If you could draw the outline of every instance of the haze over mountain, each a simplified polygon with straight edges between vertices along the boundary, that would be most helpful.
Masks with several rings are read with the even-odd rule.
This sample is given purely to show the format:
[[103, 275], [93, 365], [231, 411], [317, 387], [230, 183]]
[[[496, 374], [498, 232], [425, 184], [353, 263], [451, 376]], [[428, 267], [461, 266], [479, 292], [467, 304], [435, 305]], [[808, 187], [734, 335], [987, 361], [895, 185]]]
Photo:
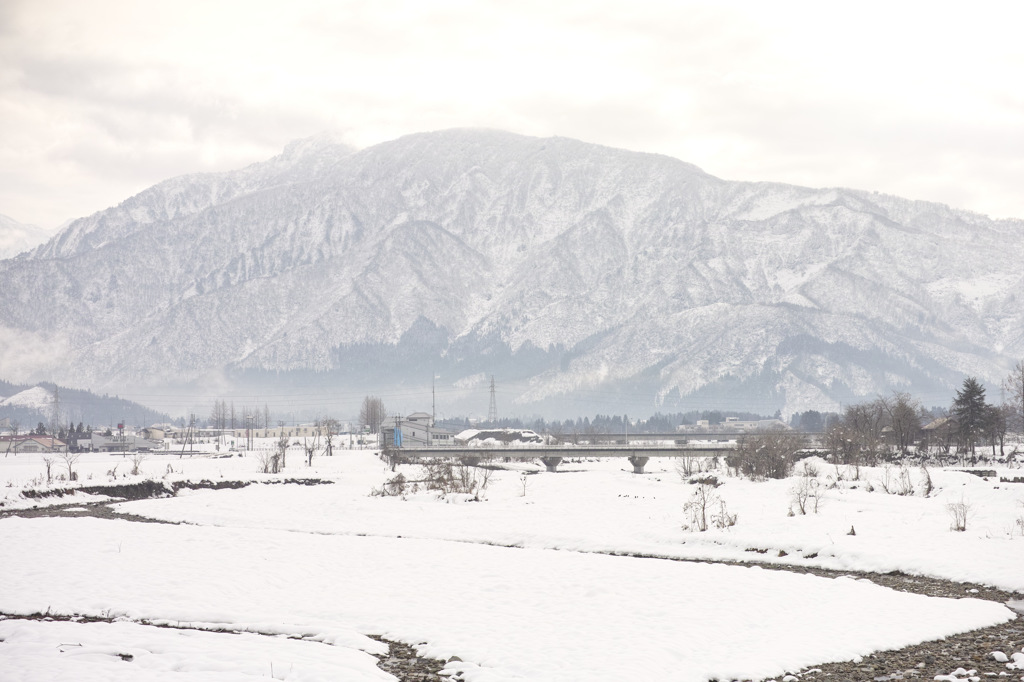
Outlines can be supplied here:
[[170, 386], [260, 388], [301, 385], [346, 393], [427, 390], [434, 374], [449, 407], [487, 404], [485, 377], [498, 377], [507, 413], [649, 412], [703, 406], [792, 411], [836, 408], [841, 403], [901, 388], [940, 405], [967, 373], [995, 383], [1024, 352], [1024, 224], [866, 191], [724, 181], [676, 159], [603, 147], [563, 138], [538, 139], [489, 130], [453, 130], [412, 135], [356, 152], [325, 135], [294, 142], [280, 156], [238, 171], [184, 176], [165, 181], [105, 211], [75, 221], [27, 257], [0, 262], [0, 356], [5, 380], [44, 379], [101, 390]]
[[107, 426], [113, 428], [118, 423], [141, 426], [170, 421], [169, 415], [152, 410], [136, 403], [113, 396], [95, 394], [88, 391], [56, 387], [52, 384], [31, 385], [19, 385], [0, 380], [0, 421], [18, 425], [20, 432], [26, 433], [36, 428], [40, 422], [49, 426], [54, 418], [54, 401], [56, 388], [58, 426], [62, 427], [83, 422], [83, 426]]
[[0, 214], [0, 259], [12, 258], [41, 244], [51, 236], [51, 232], [34, 225], [20, 223], [6, 215]]

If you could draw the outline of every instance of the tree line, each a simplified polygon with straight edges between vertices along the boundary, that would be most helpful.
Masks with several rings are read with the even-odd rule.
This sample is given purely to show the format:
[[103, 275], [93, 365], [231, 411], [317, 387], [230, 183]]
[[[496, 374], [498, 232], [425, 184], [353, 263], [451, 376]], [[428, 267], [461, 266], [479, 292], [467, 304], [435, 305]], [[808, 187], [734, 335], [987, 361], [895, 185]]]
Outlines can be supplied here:
[[823, 435], [823, 444], [837, 462], [851, 464], [872, 464], [886, 454], [909, 455], [912, 449], [919, 453], [930, 452], [976, 459], [979, 447], [991, 447], [991, 456], [1006, 456], [1005, 448], [1008, 432], [1024, 433], [1024, 361], [1019, 361], [1001, 383], [1007, 400], [991, 404], [986, 397], [986, 390], [976, 377], [966, 377], [948, 409], [928, 411], [910, 394], [903, 392], [846, 407], [843, 413], [828, 423]]

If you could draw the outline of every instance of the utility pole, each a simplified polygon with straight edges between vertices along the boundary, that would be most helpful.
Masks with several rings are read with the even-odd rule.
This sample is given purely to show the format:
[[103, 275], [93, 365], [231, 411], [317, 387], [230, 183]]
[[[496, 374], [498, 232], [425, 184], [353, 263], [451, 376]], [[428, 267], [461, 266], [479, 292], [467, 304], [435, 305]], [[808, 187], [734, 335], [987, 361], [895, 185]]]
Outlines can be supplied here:
[[493, 426], [497, 419], [496, 392], [494, 376], [492, 374], [490, 385], [490, 401], [488, 413], [488, 420]]
[[[403, 447], [404, 443], [402, 435], [402, 418], [399, 412], [394, 417], [394, 427], [392, 431], [390, 447], [395, 448]], [[380, 433], [378, 441], [382, 448], [388, 447], [388, 439], [386, 431], [383, 425], [383, 421], [380, 429]]]
[[50, 429], [52, 437], [56, 438], [59, 428], [60, 417], [59, 398], [59, 391], [57, 386], [55, 383], [53, 393], [53, 404]]
[[194, 412], [190, 417], [189, 425], [183, 442], [182, 443], [182, 449], [178, 456], [180, 460], [183, 456], [186, 445], [189, 445], [190, 452], [192, 452], [191, 443], [192, 445], [192, 435], [195, 419]]

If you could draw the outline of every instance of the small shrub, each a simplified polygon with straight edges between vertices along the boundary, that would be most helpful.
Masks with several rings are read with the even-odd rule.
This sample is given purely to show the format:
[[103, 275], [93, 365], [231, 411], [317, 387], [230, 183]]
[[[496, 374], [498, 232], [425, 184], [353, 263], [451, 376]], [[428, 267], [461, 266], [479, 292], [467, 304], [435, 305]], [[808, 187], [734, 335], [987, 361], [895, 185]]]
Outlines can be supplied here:
[[892, 469], [891, 465], [886, 464], [883, 470], [882, 476], [879, 480], [879, 485], [886, 494], [893, 494]]
[[703, 532], [709, 529], [709, 523], [718, 528], [726, 528], [736, 524], [736, 515], [729, 515], [724, 502], [716, 491], [717, 481], [715, 485], [704, 482], [698, 483], [690, 498], [684, 505], [684, 511], [687, 517], [688, 523], [683, 525], [683, 529]]
[[724, 529], [736, 525], [738, 517], [738, 514], [729, 514], [724, 500], [719, 497], [719, 509], [712, 517], [712, 524], [719, 529]]
[[921, 467], [921, 489], [923, 497], [929, 497], [934, 490], [933, 482], [928, 469], [926, 465], [922, 464]]
[[797, 454], [804, 446], [804, 437], [800, 434], [782, 429], [775, 429], [741, 437], [735, 450], [726, 459], [728, 466], [740, 475], [756, 480], [786, 478], [791, 470]]
[[266, 449], [256, 451], [257, 461], [261, 473], [266, 473], [275, 474], [280, 473], [283, 466], [284, 458], [282, 450], [279, 448], [274, 450]]
[[708, 474], [692, 478], [687, 481], [690, 484], [694, 484], [709, 485], [714, 488], [718, 488], [721, 484], [717, 477], [711, 474]]
[[395, 496], [402, 497], [408, 492], [408, 482], [405, 476], [400, 472], [390, 479], [388, 479], [380, 489], [374, 489], [371, 493], [372, 496]]
[[819, 482], [816, 478], [805, 476], [799, 476], [790, 491], [792, 502], [801, 515], [806, 515], [809, 510], [817, 515], [821, 502], [821, 490]]
[[894, 475], [892, 465], [886, 464], [883, 470], [883, 474], [879, 484], [886, 493], [891, 495], [908, 496], [914, 494], [914, 486], [911, 480], [909, 471], [906, 466], [901, 466], [898, 472]]
[[689, 456], [684, 456], [675, 459], [675, 468], [677, 473], [684, 481], [694, 474], [699, 472], [701, 468], [700, 458]]
[[896, 494], [902, 496], [912, 496], [915, 491], [911, 478], [909, 470], [907, 466], [901, 466], [896, 481]]
[[457, 465], [445, 461], [427, 463], [423, 465], [422, 483], [427, 490], [435, 491], [442, 497], [451, 494], [462, 494], [473, 495], [475, 500], [479, 500], [488, 486], [491, 473], [491, 469], [482, 469], [461, 464]]
[[971, 505], [967, 503], [962, 496], [960, 502], [950, 503], [946, 505], [947, 510], [951, 518], [950, 530], [961, 532], [965, 532], [971, 509]]

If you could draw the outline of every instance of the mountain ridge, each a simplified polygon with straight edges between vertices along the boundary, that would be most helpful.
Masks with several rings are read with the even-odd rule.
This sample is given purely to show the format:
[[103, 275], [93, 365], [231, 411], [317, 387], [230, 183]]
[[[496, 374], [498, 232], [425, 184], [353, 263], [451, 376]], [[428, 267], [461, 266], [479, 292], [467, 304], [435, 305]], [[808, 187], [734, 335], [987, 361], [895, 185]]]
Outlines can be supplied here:
[[[414, 356], [416, 343], [401, 351], [404, 336], [423, 319], [443, 337], [417, 359], [428, 374], [432, 365], [443, 365], [453, 385], [493, 357], [512, 357], [521, 350], [533, 359], [528, 370], [507, 366], [508, 382], [523, 409], [608, 385], [651, 384], [651, 409], [732, 382], [762, 384], [767, 403], [788, 410], [830, 407], [860, 395], [917, 387], [925, 393], [949, 390], [965, 372], [996, 382], [1011, 359], [1024, 354], [1024, 319], [1017, 303], [1024, 281], [1011, 266], [1024, 255], [1024, 221], [991, 219], [945, 206], [858, 190], [724, 181], [671, 157], [597, 146], [565, 138], [533, 138], [492, 130], [462, 129], [415, 134], [356, 151], [323, 136], [291, 143], [281, 155], [238, 171], [171, 178], [111, 208], [75, 222], [23, 260], [0, 262], [0, 284], [17, 294], [0, 301], [0, 320], [15, 330], [68, 338], [74, 370], [55, 378], [94, 385], [199, 380], [210, 372], [347, 372], [338, 358], [359, 362], [350, 349], [379, 347]], [[42, 322], [24, 302], [48, 285], [62, 324]], [[395, 361], [380, 367], [381, 384], [402, 382]], [[798, 353], [798, 338], [815, 340]]]

